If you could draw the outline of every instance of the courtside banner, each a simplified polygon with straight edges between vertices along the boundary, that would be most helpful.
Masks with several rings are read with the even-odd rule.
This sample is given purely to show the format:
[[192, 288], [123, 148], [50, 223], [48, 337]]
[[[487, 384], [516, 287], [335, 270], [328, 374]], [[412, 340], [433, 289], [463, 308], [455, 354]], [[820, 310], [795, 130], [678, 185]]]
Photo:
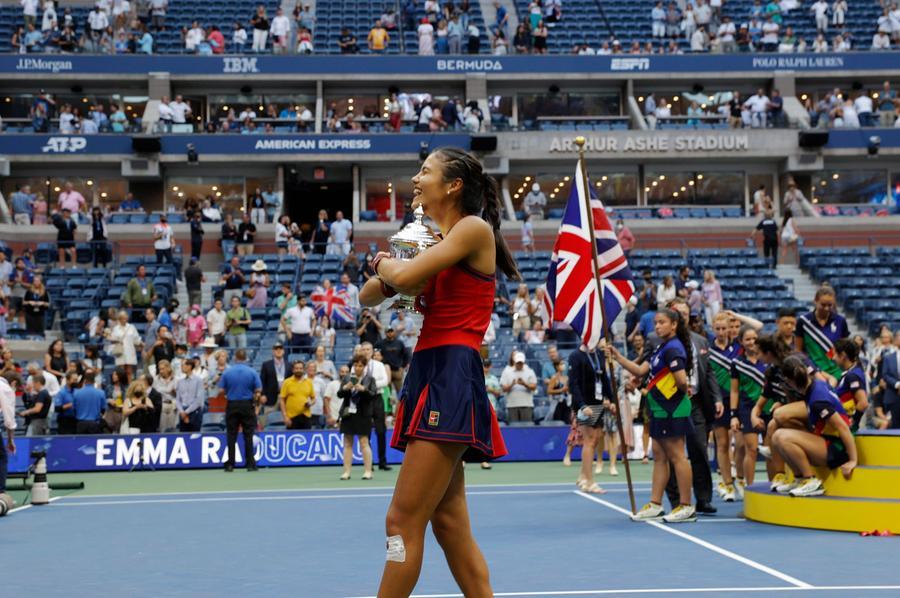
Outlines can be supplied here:
[[640, 73], [741, 72], [850, 70], [863, 71], [896, 70], [900, 61], [900, 53], [894, 51], [815, 54], [755, 54], [751, 53], [674, 55], [518, 56], [463, 55], [457, 56], [260, 56], [238, 55], [233, 56], [121, 55], [30, 55], [8, 54], [0, 56], [0, 74], [80, 75], [103, 74], [146, 75], [151, 72], [165, 72], [175, 75], [201, 76], [246, 75], [322, 76], [365, 75], [423, 75], [473, 73], [545, 74], [572, 73]]
[[[471, 141], [470, 135], [449, 133], [444, 134], [414, 133], [404, 134], [385, 133], [381, 134], [213, 134], [209, 135], [173, 134], [161, 136], [161, 154], [186, 156], [188, 144], [192, 144], [202, 160], [202, 155], [293, 154], [417, 154], [424, 147], [431, 149], [449, 146], [469, 149]], [[124, 134], [64, 135], [29, 134], [0, 134], [0, 155], [132, 155], [132, 136]]]
[[[227, 457], [226, 436], [222, 433], [177, 433], [177, 434], [23, 437], [16, 438], [16, 453], [10, 455], [9, 472], [24, 472], [33, 461], [30, 457], [31, 451], [44, 451], [47, 456], [47, 465], [49, 473], [129, 470], [143, 463], [156, 469], [190, 469], [222, 467]], [[310, 430], [306, 431], [274, 431], [258, 433], [254, 438], [255, 454], [258, 465], [266, 467], [332, 465], [336, 466], [342, 463], [343, 436], [335, 430]], [[542, 461], [563, 459], [569, 426], [538, 426], [530, 428], [503, 428], [503, 434], [509, 453], [502, 461]], [[401, 463], [403, 454], [388, 447], [388, 460], [392, 463]], [[243, 464], [243, 440], [239, 435], [237, 445], [237, 464]], [[362, 456], [357, 442], [354, 447], [354, 461], [361, 464]], [[377, 451], [377, 444], [372, 436], [373, 452]]]

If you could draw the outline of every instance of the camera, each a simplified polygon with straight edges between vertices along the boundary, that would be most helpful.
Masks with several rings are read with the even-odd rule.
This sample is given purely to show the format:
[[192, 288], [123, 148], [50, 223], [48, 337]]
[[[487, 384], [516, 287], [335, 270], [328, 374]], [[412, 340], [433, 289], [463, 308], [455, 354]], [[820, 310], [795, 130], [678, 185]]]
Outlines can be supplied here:
[[36, 460], [41, 459], [46, 457], [46, 451], [44, 450], [37, 449], [31, 451], [30, 456], [31, 458]]

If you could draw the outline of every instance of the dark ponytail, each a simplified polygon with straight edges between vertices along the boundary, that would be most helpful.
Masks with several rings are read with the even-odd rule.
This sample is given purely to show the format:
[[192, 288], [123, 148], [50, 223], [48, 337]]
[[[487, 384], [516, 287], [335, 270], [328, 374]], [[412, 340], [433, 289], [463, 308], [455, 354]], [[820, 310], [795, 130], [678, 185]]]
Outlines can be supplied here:
[[496, 266], [509, 278], [515, 280], [521, 279], [516, 263], [500, 231], [502, 207], [498, 184], [495, 178], [485, 173], [479, 160], [471, 154], [456, 148], [442, 148], [435, 151], [442, 158], [444, 179], [447, 183], [457, 178], [462, 181], [461, 207], [464, 214], [480, 216], [491, 226], [494, 235], [496, 254]]
[[660, 312], [671, 321], [676, 323], [676, 337], [683, 345], [686, 356], [685, 369], [688, 376], [691, 375], [693, 368], [693, 347], [687, 321], [681, 315], [677, 310], [666, 308]]

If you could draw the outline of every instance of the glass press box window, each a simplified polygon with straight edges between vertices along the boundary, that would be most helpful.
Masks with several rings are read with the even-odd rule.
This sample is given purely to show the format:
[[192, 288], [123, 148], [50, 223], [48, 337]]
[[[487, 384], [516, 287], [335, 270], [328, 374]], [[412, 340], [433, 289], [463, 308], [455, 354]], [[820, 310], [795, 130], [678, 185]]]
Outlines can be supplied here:
[[[570, 171], [549, 173], [540, 171], [535, 173], [511, 173], [508, 178], [509, 190], [514, 208], [518, 211], [522, 211], [525, 197], [532, 191], [533, 186], [536, 182], [548, 201], [545, 210], [564, 208], [571, 193], [574, 173]], [[638, 177], [636, 172], [607, 172], [591, 169], [589, 163], [590, 183], [596, 196], [607, 206], [633, 206], [637, 204]]]
[[[366, 177], [365, 182], [365, 211], [375, 211], [377, 221], [402, 220], [413, 199], [413, 185], [409, 177]], [[393, 214], [390, 212], [393, 205]]]
[[[120, 178], [111, 178], [107, 179], [86, 177], [33, 177], [14, 177], [3, 179], [0, 189], [8, 200], [14, 192], [27, 185], [31, 187], [31, 193], [35, 194], [36, 198], [47, 201], [48, 207], [47, 214], [57, 208], [59, 195], [63, 191], [66, 182], [71, 182], [75, 190], [84, 196], [89, 210], [92, 205], [99, 205], [108, 211], [116, 211], [128, 191], [128, 182]], [[155, 208], [144, 205], [149, 210]]]
[[535, 128], [538, 117], [546, 117], [605, 116], [621, 116], [621, 105], [620, 94], [614, 91], [595, 93], [568, 92], [531, 94], [521, 94], [517, 96], [518, 120], [524, 128]]
[[887, 194], [886, 183], [887, 179], [886, 172], [882, 170], [841, 170], [839, 171], [826, 171], [814, 174], [812, 178], [812, 196], [810, 200], [817, 204], [868, 204], [881, 205], [886, 202]]
[[194, 199], [202, 205], [204, 200], [214, 201], [223, 214], [230, 212], [238, 219], [245, 208], [245, 177], [234, 177], [210, 176], [208, 177], [169, 177], [166, 184], [165, 195], [165, 203], [167, 211], [183, 211], [186, 203], [190, 199]]
[[644, 188], [648, 205], [678, 205], [729, 206], [736, 205], [743, 206], [745, 202], [745, 190], [744, 173], [739, 171], [687, 172], [668, 171], [664, 172], [647, 171], [645, 175]]

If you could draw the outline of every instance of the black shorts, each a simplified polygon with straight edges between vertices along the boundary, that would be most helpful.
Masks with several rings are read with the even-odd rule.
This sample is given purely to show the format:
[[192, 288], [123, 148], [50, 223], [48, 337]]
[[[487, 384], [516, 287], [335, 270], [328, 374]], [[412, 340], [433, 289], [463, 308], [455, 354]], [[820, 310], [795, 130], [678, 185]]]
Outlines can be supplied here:
[[837, 437], [827, 436], [823, 436], [827, 449], [826, 464], [829, 469], [835, 469], [849, 461], [849, 456], [845, 447], [841, 439]]
[[67, 249], [75, 247], [75, 240], [57, 240], [57, 249]]

